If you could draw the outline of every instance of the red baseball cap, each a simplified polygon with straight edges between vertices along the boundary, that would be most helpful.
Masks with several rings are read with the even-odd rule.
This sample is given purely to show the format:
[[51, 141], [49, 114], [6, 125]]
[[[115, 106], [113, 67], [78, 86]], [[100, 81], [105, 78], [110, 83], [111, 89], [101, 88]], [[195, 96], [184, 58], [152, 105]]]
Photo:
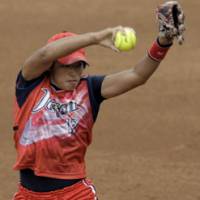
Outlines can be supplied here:
[[[85, 50], [82, 48], [80, 49], [79, 49], [66, 56], [62, 57], [58, 59], [58, 62], [65, 65], [69, 65], [76, 62], [81, 61], [85, 62], [88, 66], [88, 62], [87, 62]], [[76, 36], [77, 34], [70, 32], [62, 32], [57, 34], [56, 34], [50, 38], [49, 38], [47, 43], [50, 43], [60, 39], [66, 37]]]

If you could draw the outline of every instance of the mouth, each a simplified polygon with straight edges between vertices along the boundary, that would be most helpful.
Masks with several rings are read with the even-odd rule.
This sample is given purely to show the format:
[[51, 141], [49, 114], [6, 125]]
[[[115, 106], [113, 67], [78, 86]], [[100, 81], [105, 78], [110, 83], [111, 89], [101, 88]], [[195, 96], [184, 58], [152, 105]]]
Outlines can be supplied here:
[[69, 80], [65, 82], [67, 82], [73, 84], [77, 84], [78, 82], [78, 80]]
[[79, 82], [76, 80], [69, 80], [66, 82]]

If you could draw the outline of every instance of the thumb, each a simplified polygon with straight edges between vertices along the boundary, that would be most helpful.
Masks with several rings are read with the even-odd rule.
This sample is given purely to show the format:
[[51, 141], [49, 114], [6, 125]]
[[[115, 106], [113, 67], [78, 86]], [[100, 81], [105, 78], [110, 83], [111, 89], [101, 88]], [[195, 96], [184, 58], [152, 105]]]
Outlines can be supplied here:
[[111, 49], [118, 53], [121, 51], [119, 49], [114, 46], [116, 45], [111, 45]]

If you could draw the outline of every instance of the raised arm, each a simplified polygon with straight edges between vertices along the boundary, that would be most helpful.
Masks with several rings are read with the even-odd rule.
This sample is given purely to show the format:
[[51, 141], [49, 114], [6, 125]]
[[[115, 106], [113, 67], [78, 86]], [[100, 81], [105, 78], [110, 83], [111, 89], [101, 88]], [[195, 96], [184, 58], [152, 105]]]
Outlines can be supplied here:
[[[144, 84], [150, 77], [158, 67], [160, 65], [160, 61], [156, 61], [156, 58], [152, 59], [148, 54], [146, 54], [143, 59], [142, 59], [133, 67], [129, 69], [116, 73], [109, 75], [106, 76], [102, 84], [101, 93], [103, 97], [108, 98], [114, 97], [124, 93], [136, 87]], [[171, 46], [171, 41], [166, 40], [166, 41], [160, 38], [158, 40], [160, 44], [169, 46], [170, 44]], [[165, 48], [160, 47], [162, 49], [163, 49], [163, 53], [166, 54], [169, 47], [163, 47]], [[156, 41], [154, 45], [157, 43], [158, 49], [159, 47], [159, 46], [157, 42]]]
[[22, 68], [22, 73], [23, 77], [27, 80], [30, 80], [35, 78], [39, 76], [44, 72], [50, 68], [53, 62], [60, 58], [69, 54], [81, 48], [83, 48], [92, 45], [101, 45], [110, 48], [114, 50], [117, 50], [114, 46], [112, 42], [112, 38], [116, 31], [120, 29], [122, 27], [115, 27], [113, 28], [108, 28], [100, 31], [87, 33], [79, 35], [77, 35], [69, 37], [65, 37], [61, 39], [57, 40], [46, 45], [37, 50], [27, 59], [25, 61]]
[[178, 39], [179, 44], [182, 44], [183, 40], [184, 22], [184, 17], [183, 12], [180, 6], [177, 1], [170, 1], [161, 5], [158, 9], [159, 29], [159, 33], [157, 39], [142, 60], [138, 62], [135, 66], [129, 69], [115, 74], [107, 75], [104, 80], [102, 84], [101, 93], [103, 97], [108, 98], [114, 97], [121, 94], [126, 92], [136, 87], [145, 83], [150, 77], [158, 67], [172, 44], [175, 37]]

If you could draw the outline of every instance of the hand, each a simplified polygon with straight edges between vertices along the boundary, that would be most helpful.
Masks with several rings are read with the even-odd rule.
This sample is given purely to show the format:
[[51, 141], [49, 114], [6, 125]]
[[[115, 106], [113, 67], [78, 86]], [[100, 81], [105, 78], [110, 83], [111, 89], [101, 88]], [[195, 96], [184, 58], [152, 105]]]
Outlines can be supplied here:
[[182, 9], [180, 5], [177, 1], [169, 1], [165, 3], [160, 5], [157, 9], [157, 17], [159, 24], [159, 40], [164, 41], [164, 43], [172, 43], [174, 38], [177, 38], [179, 44], [182, 44], [184, 40], [184, 38], [183, 34], [185, 30], [185, 26], [184, 23], [185, 17]]
[[116, 26], [118, 27], [108, 28], [101, 31], [93, 33], [95, 34], [95, 36], [96, 44], [100, 45], [104, 47], [110, 48], [115, 51], [118, 52], [120, 51], [115, 47], [114, 42], [114, 38], [117, 31], [122, 31], [123, 33], [124, 29], [122, 26]]

